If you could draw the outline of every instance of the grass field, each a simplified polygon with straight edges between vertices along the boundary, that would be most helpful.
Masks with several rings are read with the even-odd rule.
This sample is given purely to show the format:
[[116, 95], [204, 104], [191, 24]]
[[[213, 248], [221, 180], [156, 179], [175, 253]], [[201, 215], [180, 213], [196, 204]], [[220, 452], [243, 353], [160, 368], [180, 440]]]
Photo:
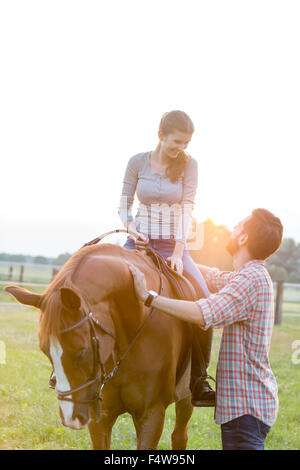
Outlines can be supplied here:
[[[0, 313], [0, 341], [5, 342], [6, 354], [6, 364], [0, 364], [0, 449], [91, 449], [88, 430], [74, 431], [63, 427], [60, 421], [56, 396], [54, 391], [48, 389], [48, 382], [51, 369], [49, 361], [39, 350], [37, 336], [39, 314], [33, 309], [1, 308]], [[300, 317], [284, 317], [282, 326], [274, 328], [270, 358], [272, 367], [278, 381], [280, 406], [278, 418], [267, 439], [266, 449], [300, 449], [300, 364], [292, 364], [292, 342], [300, 339]], [[188, 449], [221, 449], [220, 428], [213, 421], [213, 409], [195, 409], [189, 425], [189, 440]], [[113, 431], [112, 449], [135, 449], [135, 431], [129, 415], [124, 415], [118, 419]], [[170, 449], [170, 437], [174, 423], [174, 407], [172, 404], [167, 411], [165, 426], [158, 449]], [[214, 376], [221, 331], [215, 330], [212, 358], [209, 372]]]

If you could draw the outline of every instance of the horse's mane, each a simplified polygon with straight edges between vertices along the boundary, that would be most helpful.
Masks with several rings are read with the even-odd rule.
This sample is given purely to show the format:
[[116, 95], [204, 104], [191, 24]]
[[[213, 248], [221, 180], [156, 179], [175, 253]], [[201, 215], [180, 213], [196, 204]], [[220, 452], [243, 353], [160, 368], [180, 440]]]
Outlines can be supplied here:
[[110, 255], [115, 255], [120, 254], [121, 247], [110, 244], [102, 244], [100, 245], [88, 246], [81, 249], [71, 256], [55, 277], [44, 293], [41, 306], [42, 315], [41, 315], [39, 336], [41, 344], [47, 344], [50, 335], [58, 336], [59, 332], [63, 327], [63, 314], [62, 316], [63, 307], [61, 302], [60, 291], [60, 287], [67, 287], [78, 291], [78, 287], [73, 283], [72, 279], [75, 274], [87, 257], [94, 254], [104, 252], [108, 250]]

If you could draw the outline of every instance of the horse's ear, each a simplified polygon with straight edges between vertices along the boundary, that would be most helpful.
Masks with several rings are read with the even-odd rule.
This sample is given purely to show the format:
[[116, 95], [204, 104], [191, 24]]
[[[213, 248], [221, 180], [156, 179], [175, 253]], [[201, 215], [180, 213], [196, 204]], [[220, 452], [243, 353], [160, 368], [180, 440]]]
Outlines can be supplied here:
[[61, 288], [60, 289], [60, 294], [62, 303], [66, 310], [70, 311], [79, 310], [81, 306], [81, 300], [77, 293], [75, 293], [72, 289], [63, 287]]
[[41, 294], [34, 293], [23, 288], [18, 286], [7, 286], [3, 289], [8, 292], [15, 297], [17, 301], [23, 304], [32, 306], [38, 308], [40, 308], [41, 304], [42, 296]]

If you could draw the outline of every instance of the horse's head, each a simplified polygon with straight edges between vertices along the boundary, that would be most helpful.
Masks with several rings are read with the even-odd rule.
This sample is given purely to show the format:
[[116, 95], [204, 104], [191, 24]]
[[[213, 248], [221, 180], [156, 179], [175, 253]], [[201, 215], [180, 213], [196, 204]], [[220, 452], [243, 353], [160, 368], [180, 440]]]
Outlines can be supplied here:
[[[111, 372], [118, 370], [117, 364], [122, 356], [121, 352], [128, 351], [129, 344], [147, 316], [144, 307], [135, 297], [131, 273], [125, 260], [132, 259], [145, 273], [152, 265], [150, 261], [145, 261], [141, 255], [117, 246], [107, 244], [97, 247], [88, 247], [80, 250], [68, 261], [42, 295], [33, 293], [21, 287], [11, 286], [5, 287], [19, 302], [36, 307], [41, 310], [39, 337], [40, 347], [50, 360], [56, 380], [55, 388], [57, 393], [61, 418], [64, 425], [76, 429], [81, 429], [91, 420], [99, 417], [99, 405], [98, 392], [104, 382], [111, 378]], [[152, 268], [149, 288], [156, 289], [159, 282], [159, 277]], [[108, 383], [104, 388], [103, 408], [111, 398], [109, 394], [104, 391], [110, 388]]]
[[41, 312], [39, 337], [40, 347], [50, 360], [56, 380], [55, 388], [57, 393], [62, 424], [73, 429], [81, 429], [92, 419], [99, 418], [100, 404], [98, 393], [105, 376], [104, 365], [110, 357], [114, 349], [114, 326], [109, 311], [109, 302], [105, 301], [98, 305], [97, 311], [101, 310], [101, 315], [91, 314], [81, 295], [72, 288], [61, 287], [45, 295], [35, 294], [19, 287], [10, 286], [5, 289], [12, 294], [19, 302], [39, 308]]

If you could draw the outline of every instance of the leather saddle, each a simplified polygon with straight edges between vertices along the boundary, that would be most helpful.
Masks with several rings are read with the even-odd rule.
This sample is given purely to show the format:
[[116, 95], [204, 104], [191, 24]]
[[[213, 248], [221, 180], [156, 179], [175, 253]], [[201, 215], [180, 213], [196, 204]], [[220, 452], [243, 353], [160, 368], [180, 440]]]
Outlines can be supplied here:
[[186, 300], [197, 300], [204, 297], [203, 291], [200, 286], [195, 280], [192, 276], [185, 272], [181, 275], [170, 267], [165, 259], [162, 255], [152, 248], [146, 248], [146, 255], [149, 256], [155, 265], [165, 276], [168, 280], [177, 299]]

